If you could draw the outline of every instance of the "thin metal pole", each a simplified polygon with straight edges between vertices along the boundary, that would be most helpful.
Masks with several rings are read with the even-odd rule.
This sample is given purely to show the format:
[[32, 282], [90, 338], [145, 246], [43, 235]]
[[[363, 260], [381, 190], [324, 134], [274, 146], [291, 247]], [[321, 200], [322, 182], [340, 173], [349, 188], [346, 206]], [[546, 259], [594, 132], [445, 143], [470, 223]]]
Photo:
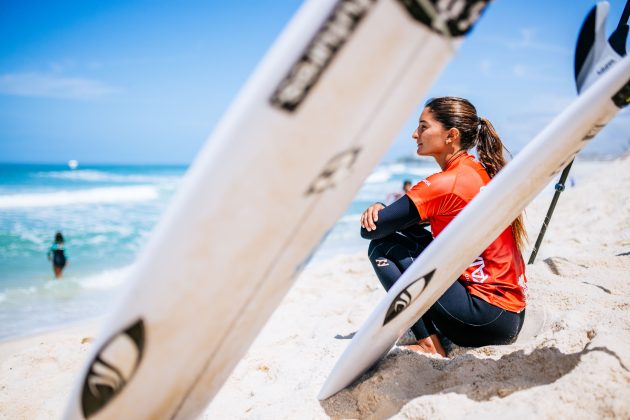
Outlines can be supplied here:
[[528, 264], [533, 264], [542, 241], [546, 232], [547, 227], [550, 221], [561, 193], [565, 190], [565, 183], [571, 168], [573, 161], [571, 161], [564, 169], [557, 184], [555, 186], [555, 192], [552, 201], [545, 218], [539, 234], [531, 254]]

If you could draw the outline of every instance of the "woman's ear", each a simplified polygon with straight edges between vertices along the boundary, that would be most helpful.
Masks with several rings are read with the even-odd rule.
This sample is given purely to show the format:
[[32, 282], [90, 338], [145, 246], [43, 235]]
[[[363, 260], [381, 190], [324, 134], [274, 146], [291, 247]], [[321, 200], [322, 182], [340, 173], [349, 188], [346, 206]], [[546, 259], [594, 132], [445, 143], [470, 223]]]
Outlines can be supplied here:
[[446, 143], [449, 144], [457, 140], [459, 140], [460, 132], [458, 129], [453, 127], [449, 129], [447, 135], [446, 139]]

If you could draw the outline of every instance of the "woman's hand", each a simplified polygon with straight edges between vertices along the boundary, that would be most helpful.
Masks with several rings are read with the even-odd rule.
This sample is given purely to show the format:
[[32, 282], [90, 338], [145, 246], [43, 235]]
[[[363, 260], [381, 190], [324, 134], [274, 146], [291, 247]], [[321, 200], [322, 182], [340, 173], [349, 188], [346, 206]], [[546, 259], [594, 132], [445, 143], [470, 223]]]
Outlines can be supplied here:
[[363, 212], [361, 218], [361, 226], [367, 230], [367, 231], [371, 231], [376, 229], [376, 223], [378, 220], [378, 212], [385, 207], [382, 203], [375, 203]]

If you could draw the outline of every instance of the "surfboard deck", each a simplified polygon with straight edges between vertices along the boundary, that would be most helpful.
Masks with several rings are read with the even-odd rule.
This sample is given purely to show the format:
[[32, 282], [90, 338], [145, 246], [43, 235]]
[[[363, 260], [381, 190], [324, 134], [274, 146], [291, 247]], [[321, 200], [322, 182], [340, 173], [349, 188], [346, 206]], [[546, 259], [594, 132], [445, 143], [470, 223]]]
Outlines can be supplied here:
[[508, 164], [490, 182], [432, 242], [393, 286], [361, 327], [337, 362], [321, 389], [318, 399], [325, 399], [346, 387], [385, 354], [402, 334], [427, 311], [434, 302], [444, 293], [466, 268], [523, 210], [526, 206], [575, 156], [619, 110], [630, 102], [630, 56], [620, 60], [585, 91]]
[[197, 416], [214, 396], [261, 329], [325, 233], [343, 213], [370, 171], [380, 160], [400, 128], [478, 18], [488, 1], [457, 0], [451, 9], [439, 1], [373, 0], [311, 0], [304, 4], [250, 78], [186, 174], [171, 204], [128, 277], [129, 289], [100, 334], [69, 403], [65, 418], [185, 418]]

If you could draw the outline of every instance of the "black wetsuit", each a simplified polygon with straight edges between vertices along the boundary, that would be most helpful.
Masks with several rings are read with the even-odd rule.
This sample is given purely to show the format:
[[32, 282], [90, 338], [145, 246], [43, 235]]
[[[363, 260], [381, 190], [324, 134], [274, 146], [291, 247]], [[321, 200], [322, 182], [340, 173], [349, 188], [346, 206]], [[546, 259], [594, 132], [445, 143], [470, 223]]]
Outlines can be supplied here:
[[52, 261], [54, 266], [60, 268], [64, 268], [67, 262], [64, 250], [63, 245], [59, 246], [56, 242], [51, 248], [50, 252], [52, 253]]
[[[412, 328], [417, 339], [422, 339], [438, 332], [445, 336], [458, 345], [474, 347], [495, 344], [508, 344], [515, 340], [523, 324], [525, 311], [514, 313], [493, 305], [482, 299], [468, 293], [463, 283], [457, 280]], [[420, 219], [416, 206], [407, 195], [381, 210], [378, 215], [377, 229], [369, 232], [361, 227], [361, 237], [371, 240], [368, 250], [369, 259], [383, 287], [388, 290], [432, 240], [432, 234], [418, 224]]]

